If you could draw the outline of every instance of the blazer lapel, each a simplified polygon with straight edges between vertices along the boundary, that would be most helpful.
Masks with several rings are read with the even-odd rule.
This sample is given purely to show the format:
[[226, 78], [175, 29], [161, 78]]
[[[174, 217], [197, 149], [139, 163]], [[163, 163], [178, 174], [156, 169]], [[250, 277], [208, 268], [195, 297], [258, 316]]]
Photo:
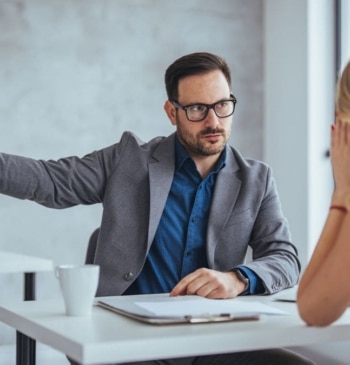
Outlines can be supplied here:
[[175, 134], [172, 134], [161, 142], [155, 150], [152, 156], [152, 159], [149, 164], [149, 174], [150, 196], [150, 212], [148, 238], [148, 248], [150, 247], [156, 232], [171, 186], [173, 178], [175, 166]]
[[208, 224], [207, 235], [207, 255], [209, 267], [214, 267], [215, 249], [221, 231], [225, 225], [233, 209], [239, 193], [241, 182], [235, 175], [235, 173], [239, 168], [231, 148], [227, 147], [227, 156], [226, 165], [218, 174], [215, 185], [214, 194], [212, 200]]

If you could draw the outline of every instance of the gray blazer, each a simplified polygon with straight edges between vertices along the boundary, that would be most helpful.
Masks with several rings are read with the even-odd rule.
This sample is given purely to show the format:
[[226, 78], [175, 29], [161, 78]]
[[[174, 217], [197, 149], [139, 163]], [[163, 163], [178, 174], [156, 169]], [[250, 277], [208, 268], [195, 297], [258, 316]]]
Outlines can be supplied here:
[[[51, 208], [67, 208], [75, 205], [103, 203], [103, 212], [101, 226], [94, 262], [101, 265], [101, 274], [97, 296], [118, 295], [124, 292], [141, 271], [156, 231], [172, 182], [175, 163], [175, 134], [165, 137], [158, 137], [146, 143], [142, 142], [130, 132], [125, 132], [118, 143], [80, 158], [76, 157], [63, 158], [57, 161], [44, 161], [0, 153], [0, 192], [21, 199], [29, 199]], [[208, 223], [206, 248], [209, 267], [221, 271], [227, 271], [244, 263], [248, 245], [252, 248], [253, 260], [244, 264], [262, 279], [267, 293], [273, 293], [296, 284], [300, 271], [300, 267], [295, 246], [291, 242], [287, 221], [283, 215], [271, 170], [266, 164], [250, 159], [244, 159], [235, 148], [227, 146], [227, 162], [225, 168], [220, 171], [217, 178]]]

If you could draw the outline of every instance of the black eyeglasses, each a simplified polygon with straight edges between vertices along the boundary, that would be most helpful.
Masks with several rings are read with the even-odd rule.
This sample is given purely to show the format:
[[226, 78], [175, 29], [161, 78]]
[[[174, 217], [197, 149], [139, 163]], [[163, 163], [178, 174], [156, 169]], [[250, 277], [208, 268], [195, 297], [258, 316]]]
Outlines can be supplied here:
[[217, 117], [221, 118], [225, 118], [231, 116], [234, 112], [237, 101], [233, 94], [231, 94], [230, 97], [232, 99], [222, 100], [212, 104], [202, 104], [200, 103], [196, 104], [182, 105], [177, 102], [173, 100], [170, 100], [177, 109], [181, 109], [185, 111], [188, 120], [194, 122], [200, 122], [206, 118], [210, 109], [213, 109]]

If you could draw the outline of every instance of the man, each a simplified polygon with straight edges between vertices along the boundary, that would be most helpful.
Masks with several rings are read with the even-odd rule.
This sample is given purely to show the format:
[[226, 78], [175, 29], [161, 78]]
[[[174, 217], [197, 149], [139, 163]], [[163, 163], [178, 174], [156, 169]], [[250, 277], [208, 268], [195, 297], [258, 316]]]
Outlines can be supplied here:
[[[97, 296], [170, 292], [171, 296], [193, 294], [211, 298], [233, 298], [241, 294], [269, 294], [297, 284], [300, 268], [295, 248], [291, 242], [286, 220], [282, 213], [275, 185], [269, 167], [260, 162], [243, 158], [238, 151], [228, 145], [236, 99], [232, 93], [230, 71], [225, 61], [216, 55], [205, 53], [193, 53], [177, 60], [166, 70], [165, 79], [168, 99], [163, 106], [170, 121], [176, 128], [176, 133], [166, 137], [158, 137], [147, 143], [142, 142], [129, 132], [124, 133], [119, 143], [81, 158], [72, 157], [54, 161], [38, 161], [4, 154], [0, 154], [0, 192], [22, 199], [30, 199], [51, 208], [64, 208], [80, 204], [104, 203], [104, 210], [94, 260], [100, 267], [100, 281]], [[311, 364], [307, 360], [282, 350], [264, 351], [172, 360], [167, 360], [163, 364]], [[252, 247], [254, 260], [243, 265], [248, 246]]]

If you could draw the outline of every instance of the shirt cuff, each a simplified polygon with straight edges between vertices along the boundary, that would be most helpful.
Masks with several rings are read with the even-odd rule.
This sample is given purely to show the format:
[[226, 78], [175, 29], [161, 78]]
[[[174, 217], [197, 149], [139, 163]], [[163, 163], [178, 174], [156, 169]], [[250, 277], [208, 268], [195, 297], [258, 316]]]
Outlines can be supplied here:
[[265, 292], [264, 286], [262, 281], [253, 271], [248, 268], [244, 266], [240, 266], [235, 268], [235, 270], [239, 270], [242, 274], [244, 276], [249, 280], [249, 284], [247, 289], [239, 295], [248, 295], [248, 294], [252, 295], [257, 294], [261, 294]]

